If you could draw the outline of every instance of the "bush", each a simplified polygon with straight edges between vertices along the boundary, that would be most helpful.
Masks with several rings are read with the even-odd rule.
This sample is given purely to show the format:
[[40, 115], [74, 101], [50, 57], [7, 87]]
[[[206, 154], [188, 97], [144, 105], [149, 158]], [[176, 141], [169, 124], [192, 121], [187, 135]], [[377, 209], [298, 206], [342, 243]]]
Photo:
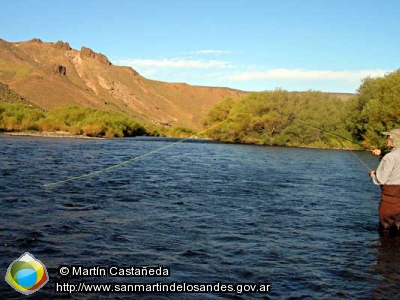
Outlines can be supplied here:
[[203, 124], [210, 128], [206, 133], [210, 138], [223, 141], [266, 145], [297, 146], [338, 147], [340, 143], [328, 133], [333, 133], [341, 136], [345, 139], [351, 139], [351, 134], [347, 129], [345, 121], [348, 116], [348, 112], [344, 107], [343, 101], [320, 92], [312, 91], [298, 93], [277, 89], [278, 90], [253, 93], [235, 102], [228, 99], [213, 108]]
[[62, 130], [67, 131], [73, 134], [83, 134], [92, 137], [118, 137], [144, 135], [149, 134], [143, 126], [126, 116], [115, 112], [101, 111], [91, 108], [84, 108], [70, 105], [61, 107], [53, 110], [45, 114], [26, 105], [18, 104], [0, 103], [0, 130], [5, 131], [19, 131], [24, 130], [47, 131], [57, 131]]
[[197, 135], [196, 134], [193, 130], [183, 127], [179, 126], [173, 128], [168, 131], [168, 136], [173, 137], [182, 138], [186, 138]]
[[43, 113], [24, 104], [16, 103], [0, 103], [0, 130], [5, 131], [35, 130], [39, 130], [39, 123], [44, 117]]

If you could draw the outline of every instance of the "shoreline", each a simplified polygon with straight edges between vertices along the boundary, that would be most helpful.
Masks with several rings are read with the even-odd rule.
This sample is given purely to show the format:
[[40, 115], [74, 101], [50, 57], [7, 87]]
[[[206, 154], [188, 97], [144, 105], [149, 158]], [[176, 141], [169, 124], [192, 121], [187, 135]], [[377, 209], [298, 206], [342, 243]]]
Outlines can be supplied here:
[[41, 137], [62, 138], [74, 138], [95, 139], [105, 139], [103, 138], [95, 137], [91, 137], [83, 135], [78, 135], [65, 131], [56, 131], [50, 132], [46, 131], [34, 132], [25, 131], [21, 132], [0, 132], [0, 135], [17, 136], [28, 136]]
[[[0, 135], [15, 136], [27, 136], [38, 137], [61, 138], [70, 138], [93, 139], [107, 139], [109, 138], [95, 137], [91, 137], [83, 135], [78, 135], [65, 131], [56, 131], [50, 132], [46, 131], [34, 132], [25, 131], [21, 132], [0, 132]], [[296, 148], [317, 149], [330, 150], [365, 151], [369, 151], [365, 149], [349, 148], [337, 148], [309, 146], [288, 146], [266, 145], [262, 145], [254, 143], [240, 143], [220, 141], [206, 138], [202, 138], [202, 140], [207, 140], [211, 142], [230, 144], [243, 145], [265, 146], [274, 147], [283, 147]], [[162, 138], [183, 139], [190, 139], [188, 138], [165, 137]]]

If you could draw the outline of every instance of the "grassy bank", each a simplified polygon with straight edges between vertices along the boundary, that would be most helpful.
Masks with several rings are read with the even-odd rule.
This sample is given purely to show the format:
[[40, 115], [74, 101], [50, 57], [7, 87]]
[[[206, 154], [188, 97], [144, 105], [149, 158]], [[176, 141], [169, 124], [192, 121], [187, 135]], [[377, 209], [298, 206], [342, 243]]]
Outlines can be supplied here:
[[65, 106], [48, 112], [44, 112], [20, 103], [0, 103], [0, 131], [7, 132], [67, 132], [73, 135], [81, 135], [91, 137], [108, 137], [106, 138], [146, 135], [157, 135], [159, 134], [155, 127], [148, 126], [146, 127], [132, 119], [121, 114], [98, 110], [90, 108], [85, 108], [74, 106]]

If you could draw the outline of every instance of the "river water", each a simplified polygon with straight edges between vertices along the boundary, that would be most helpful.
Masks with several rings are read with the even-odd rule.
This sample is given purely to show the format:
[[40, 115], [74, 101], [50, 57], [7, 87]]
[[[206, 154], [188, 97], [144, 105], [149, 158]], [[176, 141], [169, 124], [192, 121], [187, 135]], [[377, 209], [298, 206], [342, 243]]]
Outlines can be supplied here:
[[[27, 251], [46, 266], [51, 281], [29, 299], [51, 299], [70, 298], [68, 294], [55, 293], [58, 278], [58, 267], [62, 265], [105, 266], [162, 266], [170, 268], [170, 278], [129, 277], [75, 278], [70, 282], [88, 281], [94, 283], [171, 282], [204, 283], [254, 283], [270, 285], [270, 294], [201, 293], [183, 294], [72, 294], [72, 299], [180, 299], [400, 299], [400, 238], [395, 236], [382, 236], [378, 231], [379, 188], [370, 182], [368, 171], [354, 155], [375, 169], [380, 159], [367, 152], [223, 144], [198, 141], [179, 143], [104, 172], [46, 187], [44, 185], [106, 168], [145, 154], [170, 144], [176, 140], [155, 138], [85, 139], [0, 136], [0, 251], [1, 273], [5, 276], [8, 266]], [[27, 297], [12, 289], [4, 280], [0, 280], [0, 293], [3, 299], [23, 299]]]

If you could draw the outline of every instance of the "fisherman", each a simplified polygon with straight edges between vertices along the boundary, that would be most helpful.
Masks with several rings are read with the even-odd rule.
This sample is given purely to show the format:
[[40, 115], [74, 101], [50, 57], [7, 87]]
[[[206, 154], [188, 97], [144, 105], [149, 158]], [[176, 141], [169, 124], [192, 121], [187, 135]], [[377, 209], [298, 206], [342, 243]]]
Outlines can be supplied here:
[[[379, 219], [381, 228], [388, 229], [395, 227], [400, 230], [400, 129], [393, 129], [390, 131], [381, 133], [387, 137], [387, 146], [392, 150], [383, 157], [376, 171], [372, 169], [369, 173], [374, 184], [381, 186], [381, 202], [379, 206]], [[372, 153], [376, 155], [381, 155], [381, 150], [373, 150]]]

